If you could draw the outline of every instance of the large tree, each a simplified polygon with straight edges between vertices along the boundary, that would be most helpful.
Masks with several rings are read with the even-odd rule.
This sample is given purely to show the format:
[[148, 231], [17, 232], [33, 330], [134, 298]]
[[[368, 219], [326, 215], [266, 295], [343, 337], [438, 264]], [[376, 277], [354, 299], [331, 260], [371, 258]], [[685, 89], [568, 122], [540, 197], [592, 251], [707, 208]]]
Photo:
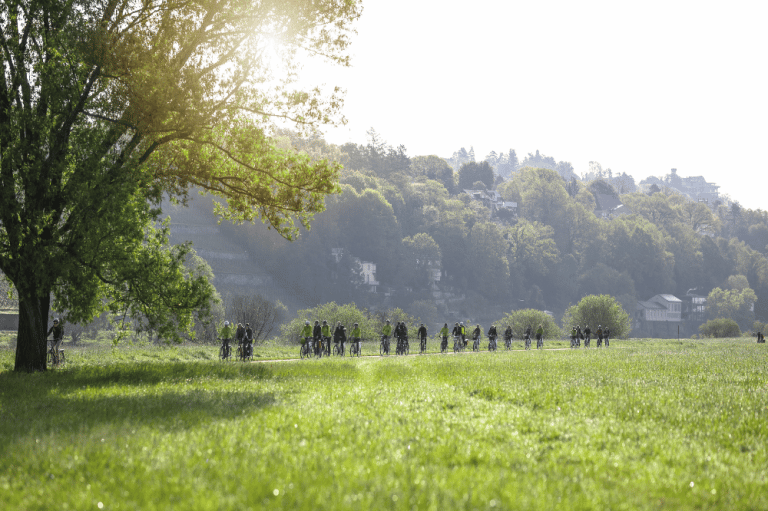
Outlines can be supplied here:
[[138, 0], [3, 0], [0, 6], [0, 50], [3, 56], [0, 94], [0, 269], [14, 285], [19, 297], [20, 320], [15, 368], [20, 371], [45, 370], [45, 329], [53, 295], [55, 309], [67, 308], [71, 320], [85, 320], [107, 305], [113, 310], [139, 310], [155, 331], [184, 321], [189, 311], [209, 298], [210, 291], [201, 275], [185, 277], [182, 269], [186, 248], [168, 249], [166, 229], [155, 226], [164, 192], [184, 199], [188, 189], [198, 187], [224, 197], [217, 212], [234, 221], [261, 219], [289, 238], [297, 233], [296, 220], [306, 225], [314, 212], [322, 210], [324, 195], [337, 191], [337, 165], [277, 149], [266, 134], [275, 118], [300, 128], [342, 121], [340, 91], [304, 90], [296, 86], [300, 60], [316, 55], [346, 66], [351, 24], [362, 10], [357, 0], [234, 0], [230, 2]]

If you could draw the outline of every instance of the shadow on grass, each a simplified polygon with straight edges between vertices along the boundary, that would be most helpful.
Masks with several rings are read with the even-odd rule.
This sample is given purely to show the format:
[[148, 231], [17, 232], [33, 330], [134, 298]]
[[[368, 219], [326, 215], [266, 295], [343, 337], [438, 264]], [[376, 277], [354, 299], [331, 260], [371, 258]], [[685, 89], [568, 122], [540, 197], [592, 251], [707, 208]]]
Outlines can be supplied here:
[[[104, 426], [124, 428], [136, 426], [168, 427], [182, 429], [203, 423], [238, 417], [255, 412], [276, 402], [274, 393], [260, 391], [260, 381], [271, 377], [270, 369], [256, 365], [189, 364], [175, 363], [171, 364], [125, 364], [97, 367], [88, 367], [38, 374], [0, 373], [0, 409], [4, 418], [0, 423], [0, 446], [11, 444], [14, 440], [31, 435], [54, 433], [59, 434], [76, 433]], [[225, 389], [200, 388], [199, 381], [232, 380], [236, 377], [239, 383], [235, 386], [228, 384]]]

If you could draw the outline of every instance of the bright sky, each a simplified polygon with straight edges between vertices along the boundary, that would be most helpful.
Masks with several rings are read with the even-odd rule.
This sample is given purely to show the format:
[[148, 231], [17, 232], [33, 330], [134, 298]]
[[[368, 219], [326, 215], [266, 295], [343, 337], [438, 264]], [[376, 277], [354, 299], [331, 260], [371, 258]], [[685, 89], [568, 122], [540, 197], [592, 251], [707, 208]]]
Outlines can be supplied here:
[[479, 161], [492, 150], [499, 152], [515, 149], [520, 159], [537, 150], [560, 161], [570, 161], [579, 175], [587, 171], [589, 161], [599, 161], [603, 167], [633, 175], [638, 182], [649, 175], [663, 176], [674, 166], [682, 177], [702, 175], [747, 207], [765, 209], [768, 159], [762, 156], [768, 136], [768, 1], [648, 0], [641, 2], [550, 0], [502, 1], [364, 0], [364, 11], [352, 48], [353, 68], [323, 70], [322, 81], [347, 88], [345, 110], [348, 126], [326, 132], [327, 141], [366, 143], [366, 131], [373, 126], [390, 145], [404, 144], [410, 156], [436, 154], [446, 158], [461, 147], [473, 147]]

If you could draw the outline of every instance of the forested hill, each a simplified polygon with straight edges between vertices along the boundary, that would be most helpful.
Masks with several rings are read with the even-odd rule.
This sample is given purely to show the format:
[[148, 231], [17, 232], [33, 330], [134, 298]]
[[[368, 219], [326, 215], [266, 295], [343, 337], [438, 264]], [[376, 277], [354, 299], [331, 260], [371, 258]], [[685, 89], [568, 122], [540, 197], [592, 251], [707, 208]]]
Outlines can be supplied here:
[[[460, 151], [446, 159], [435, 156], [409, 157], [404, 146], [390, 147], [373, 132], [368, 145], [330, 145], [318, 137], [305, 140], [287, 132], [278, 137], [278, 144], [307, 152], [316, 158], [331, 158], [342, 162], [341, 193], [327, 198], [327, 210], [315, 217], [311, 230], [291, 244], [261, 225], [238, 227], [238, 238], [245, 250], [282, 289], [293, 295], [292, 303], [314, 304], [334, 300], [372, 307], [397, 306], [409, 309], [427, 321], [440, 321], [448, 313], [468, 318], [498, 317], [500, 312], [526, 307], [553, 311], [556, 317], [587, 294], [613, 294], [631, 314], [638, 302], [660, 293], [707, 295], [716, 288], [740, 293], [749, 288], [758, 296], [751, 319], [768, 317], [768, 217], [765, 212], [742, 209], [728, 201], [695, 202], [670, 186], [638, 187], [630, 176], [607, 173], [594, 164], [589, 175], [578, 178], [570, 165], [536, 153], [519, 162], [511, 150], [495, 161], [459, 161]], [[359, 262], [376, 263], [376, 275], [361, 273]], [[474, 198], [464, 192], [467, 188], [482, 191]], [[552, 168], [535, 168], [536, 162]]]

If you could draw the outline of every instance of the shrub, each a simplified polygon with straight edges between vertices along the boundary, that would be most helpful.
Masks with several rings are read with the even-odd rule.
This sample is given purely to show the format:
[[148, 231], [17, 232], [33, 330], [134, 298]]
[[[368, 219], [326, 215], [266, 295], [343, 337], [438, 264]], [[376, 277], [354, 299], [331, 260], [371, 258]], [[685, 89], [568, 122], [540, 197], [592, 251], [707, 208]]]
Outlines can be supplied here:
[[306, 319], [314, 326], [315, 319], [321, 322], [326, 319], [332, 330], [338, 320], [347, 328], [348, 335], [350, 334], [354, 323], [359, 323], [363, 339], [377, 339], [380, 328], [377, 329], [377, 322], [366, 309], [358, 309], [354, 303], [339, 305], [334, 302], [330, 302], [308, 309], [298, 311], [297, 317], [288, 323], [281, 326], [282, 337], [291, 341], [298, 342], [301, 330]]
[[522, 337], [526, 328], [530, 326], [534, 334], [539, 325], [542, 325], [544, 330], [544, 337], [549, 339], [558, 338], [562, 335], [560, 330], [551, 316], [543, 311], [532, 309], [523, 309], [508, 313], [500, 320], [494, 323], [496, 325], [498, 333], [502, 334], [508, 324], [511, 326], [516, 337]]
[[739, 337], [741, 334], [740, 328], [735, 320], [724, 318], [718, 318], [707, 322], [699, 327], [700, 332], [703, 337], [717, 338], [732, 337]]
[[590, 295], [581, 299], [577, 305], [569, 307], [564, 314], [562, 321], [563, 328], [567, 331], [571, 330], [572, 326], [579, 325], [583, 328], [588, 324], [593, 332], [597, 330], [598, 325], [609, 328], [613, 338], [625, 338], [629, 333], [631, 329], [630, 317], [621, 305], [611, 295]]

